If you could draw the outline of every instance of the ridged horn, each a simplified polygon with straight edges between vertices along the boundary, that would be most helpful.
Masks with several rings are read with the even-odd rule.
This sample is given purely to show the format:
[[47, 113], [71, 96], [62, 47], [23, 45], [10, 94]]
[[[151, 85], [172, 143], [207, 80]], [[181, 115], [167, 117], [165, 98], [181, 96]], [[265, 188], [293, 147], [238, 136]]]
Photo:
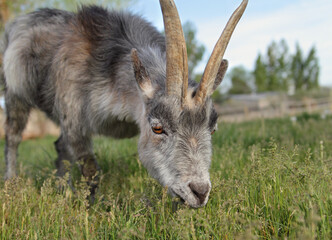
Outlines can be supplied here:
[[186, 44], [183, 32], [181, 23], [176, 6], [173, 0], [160, 0], [160, 3], [162, 11], [165, 31], [166, 41], [166, 60], [167, 58], [166, 67], [166, 90], [168, 95], [173, 95], [181, 97], [182, 105], [186, 102], [187, 91], [188, 85], [188, 65]]
[[243, 0], [239, 7], [236, 9], [230, 18], [219, 39], [215, 46], [207, 64], [203, 74], [202, 78], [195, 96], [195, 104], [202, 104], [208, 96], [212, 94], [212, 89], [221, 63], [223, 59], [224, 54], [233, 32], [236, 26], [243, 14], [245, 10], [249, 0]]

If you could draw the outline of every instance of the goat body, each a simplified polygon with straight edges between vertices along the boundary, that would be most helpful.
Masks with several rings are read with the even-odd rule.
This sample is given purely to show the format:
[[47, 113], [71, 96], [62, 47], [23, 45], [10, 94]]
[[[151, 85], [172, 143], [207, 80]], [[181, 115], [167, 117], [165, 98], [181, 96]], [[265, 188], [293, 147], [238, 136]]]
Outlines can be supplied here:
[[[206, 204], [211, 186], [208, 171], [211, 159], [211, 133], [216, 127], [217, 115], [208, 97], [199, 107], [182, 106], [180, 97], [167, 93], [166, 78], [166, 48], [165, 37], [161, 34], [149, 23], [140, 17], [126, 12], [109, 11], [97, 6], [84, 6], [76, 13], [52, 9], [42, 9], [17, 18], [6, 26], [4, 44], [4, 77], [6, 108], [6, 144], [5, 149], [6, 171], [5, 179], [15, 177], [15, 171], [17, 148], [31, 108], [38, 108], [45, 112], [49, 118], [61, 126], [61, 134], [55, 144], [58, 155], [56, 162], [59, 176], [63, 176], [67, 170], [63, 160], [79, 161], [82, 173], [88, 180], [93, 195], [97, 186], [99, 168], [93, 152], [91, 139], [94, 134], [101, 134], [117, 138], [132, 137], [140, 131], [138, 149], [140, 159], [152, 175], [163, 185], [167, 185], [171, 194], [179, 196], [195, 208]], [[198, 87], [194, 82], [189, 81], [189, 86], [184, 97], [192, 102]], [[222, 61], [219, 74], [212, 90], [219, 84], [227, 67], [227, 61]]]

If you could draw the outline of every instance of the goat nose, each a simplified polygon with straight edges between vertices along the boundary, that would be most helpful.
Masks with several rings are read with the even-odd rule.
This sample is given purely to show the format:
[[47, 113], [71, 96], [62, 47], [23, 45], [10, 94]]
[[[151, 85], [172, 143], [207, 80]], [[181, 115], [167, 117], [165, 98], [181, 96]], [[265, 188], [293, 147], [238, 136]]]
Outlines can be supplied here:
[[189, 186], [194, 195], [197, 197], [201, 205], [205, 200], [206, 198], [210, 188], [209, 184], [195, 183], [191, 183], [193, 182], [189, 183]]

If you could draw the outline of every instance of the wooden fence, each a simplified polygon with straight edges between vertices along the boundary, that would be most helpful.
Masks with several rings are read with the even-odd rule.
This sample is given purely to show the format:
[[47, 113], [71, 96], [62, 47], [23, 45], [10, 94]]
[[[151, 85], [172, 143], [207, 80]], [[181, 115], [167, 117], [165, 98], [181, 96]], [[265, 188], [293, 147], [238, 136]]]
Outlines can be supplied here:
[[302, 100], [286, 100], [282, 101], [277, 104], [271, 104], [265, 107], [259, 107], [258, 104], [252, 103], [245, 103], [241, 106], [232, 107], [224, 106], [216, 106], [217, 112], [221, 115], [220, 120], [227, 122], [238, 122], [256, 119], [259, 118], [271, 118], [289, 116], [294, 116], [301, 113], [305, 112], [312, 113], [319, 113], [328, 114], [332, 113], [332, 98], [323, 98], [317, 99], [307, 98]]

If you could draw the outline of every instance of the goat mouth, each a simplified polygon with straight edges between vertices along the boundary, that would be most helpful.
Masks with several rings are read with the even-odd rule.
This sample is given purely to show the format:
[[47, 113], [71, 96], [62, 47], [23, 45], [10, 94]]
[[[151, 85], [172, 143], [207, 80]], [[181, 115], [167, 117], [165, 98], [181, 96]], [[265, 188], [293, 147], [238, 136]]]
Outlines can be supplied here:
[[185, 199], [180, 196], [181, 195], [175, 194], [175, 197], [179, 199], [182, 204], [183, 204], [187, 201], [183, 200]]
[[186, 201], [182, 196], [175, 191], [173, 189], [169, 188], [169, 193], [173, 198], [178, 199], [179, 199], [179, 203], [184, 204]]
[[206, 201], [202, 202], [192, 191], [188, 191], [188, 192], [183, 189], [179, 188], [181, 189], [170, 189], [170, 192], [173, 197], [175, 197], [179, 198], [181, 203], [184, 204], [186, 204], [193, 208], [197, 208], [202, 207], [206, 204]]
[[177, 192], [172, 189], [170, 187], [168, 190], [169, 192], [168, 193], [174, 198], [179, 198], [181, 201], [182, 202], [186, 201], [177, 193], [175, 193]]

